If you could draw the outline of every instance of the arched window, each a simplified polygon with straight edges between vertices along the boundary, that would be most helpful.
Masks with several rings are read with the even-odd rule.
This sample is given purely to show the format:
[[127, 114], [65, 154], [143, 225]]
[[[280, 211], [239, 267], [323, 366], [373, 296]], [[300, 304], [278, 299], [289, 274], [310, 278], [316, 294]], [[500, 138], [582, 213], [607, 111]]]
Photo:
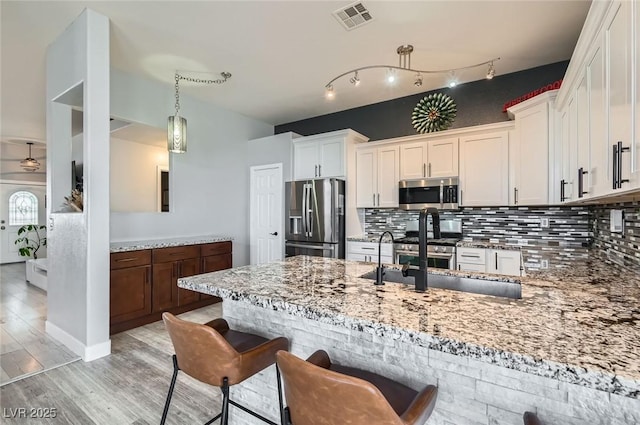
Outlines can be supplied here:
[[18, 226], [28, 224], [38, 224], [38, 199], [33, 193], [25, 191], [19, 191], [12, 194], [9, 199], [9, 225], [16, 225]]

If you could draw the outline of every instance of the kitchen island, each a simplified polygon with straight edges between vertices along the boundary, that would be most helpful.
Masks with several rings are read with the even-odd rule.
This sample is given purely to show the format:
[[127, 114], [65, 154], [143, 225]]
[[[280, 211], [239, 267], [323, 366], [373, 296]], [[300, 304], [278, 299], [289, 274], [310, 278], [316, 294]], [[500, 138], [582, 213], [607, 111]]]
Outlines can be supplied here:
[[[248, 266], [181, 279], [178, 286], [223, 298], [223, 314], [232, 326], [267, 336], [283, 335], [291, 339], [293, 353], [303, 357], [320, 348], [327, 350], [336, 361], [378, 372], [417, 388], [426, 383], [437, 384], [440, 392], [435, 412], [428, 424], [520, 424], [524, 410], [536, 411], [545, 423], [580, 424], [628, 424], [640, 422], [640, 282], [638, 275], [596, 261], [569, 269], [521, 278], [523, 299], [515, 300], [436, 289], [417, 294], [412, 287], [393, 283], [378, 287], [360, 276], [372, 270], [373, 264], [332, 259], [300, 256], [262, 266]], [[236, 391], [270, 416], [276, 417], [274, 371], [268, 370], [242, 384]]]

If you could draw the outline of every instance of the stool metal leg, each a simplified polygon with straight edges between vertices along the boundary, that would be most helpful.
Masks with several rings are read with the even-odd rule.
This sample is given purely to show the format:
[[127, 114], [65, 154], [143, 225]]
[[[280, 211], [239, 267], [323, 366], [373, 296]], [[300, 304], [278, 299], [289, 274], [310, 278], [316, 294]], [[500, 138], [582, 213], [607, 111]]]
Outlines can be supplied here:
[[222, 409], [221, 418], [221, 425], [228, 425], [229, 403], [229, 391], [228, 378], [225, 377], [223, 380], [223, 384], [221, 388], [223, 395]]
[[280, 419], [281, 425], [286, 425], [284, 413], [283, 397], [282, 388], [281, 377], [279, 369], [277, 364], [276, 363], [277, 385], [278, 395], [279, 407]]
[[173, 359], [174, 371], [171, 382], [168, 394], [166, 400], [160, 424], [164, 425], [166, 420], [170, 403], [174, 389], [179, 369], [175, 353], [172, 357]]

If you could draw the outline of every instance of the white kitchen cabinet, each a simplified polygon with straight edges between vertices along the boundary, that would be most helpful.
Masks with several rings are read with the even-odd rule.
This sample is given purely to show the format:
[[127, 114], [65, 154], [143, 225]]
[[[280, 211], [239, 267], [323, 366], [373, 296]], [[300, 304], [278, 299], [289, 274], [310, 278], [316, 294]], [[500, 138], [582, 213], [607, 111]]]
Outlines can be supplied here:
[[509, 204], [509, 135], [507, 131], [493, 133], [464, 136], [460, 138], [460, 206], [503, 206]]
[[[346, 259], [354, 261], [374, 262], [378, 262], [378, 243], [374, 242], [367, 242], [347, 241], [347, 248]], [[383, 242], [381, 245], [381, 262], [387, 264], [393, 264], [394, 262], [393, 243]]]
[[517, 250], [508, 250], [498, 249], [457, 247], [456, 259], [457, 269], [461, 271], [478, 272], [517, 276], [521, 276], [522, 268], [521, 251]]
[[636, 72], [632, 74], [634, 85], [636, 89], [634, 95], [634, 99], [635, 119], [634, 117], [635, 127], [632, 139], [631, 154], [632, 161], [631, 168], [631, 186], [635, 188], [640, 188], [640, 5], [637, 1], [631, 5], [634, 9], [634, 22], [633, 27], [635, 30], [635, 68]]
[[606, 164], [611, 171], [606, 173], [607, 178], [603, 183], [603, 193], [614, 190], [613, 167], [614, 156], [612, 150], [615, 143], [625, 148], [623, 153], [618, 156], [620, 171], [617, 175], [616, 182], [620, 177], [620, 182], [616, 185], [616, 189], [629, 189], [631, 172], [631, 149], [633, 129], [632, 93], [632, 61], [633, 35], [631, 27], [632, 23], [632, 2], [622, 1], [614, 4], [605, 25], [606, 60], [607, 68], [605, 73], [607, 86], [606, 97], [608, 122], [606, 127], [608, 131]]
[[399, 146], [390, 144], [376, 147], [359, 147], [356, 151], [356, 208], [398, 208], [399, 158]]
[[402, 144], [400, 147], [400, 179], [414, 179], [434, 177], [449, 177], [458, 175], [458, 138], [452, 138], [422, 141]]
[[520, 276], [522, 271], [521, 252], [516, 250], [487, 249], [487, 254], [486, 271], [490, 273], [515, 276]]
[[549, 205], [549, 188], [551, 168], [549, 163], [550, 153], [550, 115], [551, 105], [555, 98], [555, 91], [542, 94], [508, 109], [509, 116], [514, 117], [516, 126], [514, 140], [510, 140], [510, 147], [513, 151], [509, 165], [511, 169], [511, 175], [515, 177], [513, 184], [513, 195], [511, 199], [511, 205]]
[[[608, 170], [609, 159], [611, 154], [607, 141], [606, 116], [606, 91], [604, 47], [601, 41], [594, 49], [588, 61], [587, 68], [587, 80], [581, 80], [576, 91], [578, 114], [577, 122], [578, 140], [578, 155], [579, 161], [578, 166], [589, 173], [583, 176], [584, 195], [578, 194], [578, 198], [588, 198], [606, 193], [610, 190], [609, 184], [610, 180]], [[588, 146], [589, 152], [588, 157], [581, 155], [584, 146]], [[580, 98], [587, 98], [587, 107], [582, 111], [582, 107], [585, 103]]]
[[338, 137], [333, 139], [315, 141], [294, 141], [294, 180], [330, 177], [345, 177], [345, 142], [343, 137]]

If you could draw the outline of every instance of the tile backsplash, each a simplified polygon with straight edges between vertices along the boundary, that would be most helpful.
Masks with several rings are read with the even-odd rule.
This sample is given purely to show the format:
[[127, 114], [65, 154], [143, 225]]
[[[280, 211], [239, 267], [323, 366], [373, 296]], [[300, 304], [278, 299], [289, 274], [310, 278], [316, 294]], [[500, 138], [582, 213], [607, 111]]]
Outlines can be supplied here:
[[[590, 220], [591, 216], [589, 208], [585, 206], [576, 206], [572, 207], [493, 207], [463, 208], [458, 211], [445, 211], [440, 213], [443, 218], [461, 218], [463, 225], [463, 235], [466, 240], [500, 243], [522, 248], [524, 263], [531, 268], [538, 268], [542, 259], [549, 260], [549, 267], [560, 267], [567, 266], [577, 259], [587, 259], [593, 235]], [[412, 211], [381, 209], [366, 209], [365, 214], [365, 232], [369, 235], [378, 235], [385, 230], [390, 230], [397, 237], [404, 235], [406, 221], [418, 219], [418, 211]], [[636, 226], [636, 237], [639, 229]]]
[[[592, 227], [594, 239], [594, 248], [600, 252], [612, 261], [630, 268], [640, 269], [640, 202], [630, 202], [628, 203], [592, 207], [593, 222]], [[614, 209], [622, 210], [624, 217], [624, 229], [622, 233], [615, 233], [610, 231], [610, 212]]]

